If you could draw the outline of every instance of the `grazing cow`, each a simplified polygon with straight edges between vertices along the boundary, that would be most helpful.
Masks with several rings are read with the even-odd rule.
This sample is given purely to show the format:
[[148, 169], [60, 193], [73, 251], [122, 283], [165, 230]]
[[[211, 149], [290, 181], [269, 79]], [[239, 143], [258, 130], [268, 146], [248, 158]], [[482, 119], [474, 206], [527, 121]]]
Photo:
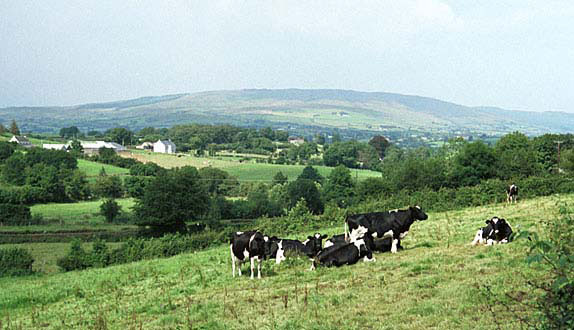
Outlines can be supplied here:
[[230, 242], [230, 248], [232, 263], [232, 276], [235, 277], [236, 263], [238, 264], [238, 275], [241, 276], [241, 264], [248, 259], [250, 260], [251, 270], [251, 279], [254, 279], [254, 261], [257, 260], [258, 278], [261, 279], [261, 263], [265, 256], [265, 242], [263, 234], [257, 231], [249, 231], [247, 232], [239, 232], [233, 233]]
[[[387, 252], [391, 251], [392, 243], [392, 238], [378, 239], [374, 240], [367, 235], [362, 237], [367, 245], [372, 251], [381, 252]], [[325, 243], [324, 247], [326, 248], [335, 245], [341, 245], [347, 243], [345, 239], [345, 234], [338, 234], [340, 235], [335, 235], [328, 239]], [[400, 245], [401, 241], [400, 238], [397, 244], [397, 250], [401, 250], [404, 248]]]
[[357, 263], [362, 257], [364, 261], [375, 261], [375, 257], [374, 259], [371, 251], [368, 247], [364, 239], [360, 239], [347, 243], [345, 242], [328, 247], [322, 250], [313, 260], [311, 269], [315, 269], [317, 265], [322, 265], [328, 267], [334, 266], [338, 267], [344, 265], [351, 265]]
[[392, 239], [390, 250], [392, 254], [397, 252], [399, 240], [403, 239], [407, 235], [411, 225], [417, 220], [426, 220], [429, 216], [422, 210], [420, 206], [412, 206], [405, 210], [393, 210], [385, 212], [379, 212], [351, 215], [346, 218], [346, 225], [349, 229], [349, 239], [352, 241], [369, 234], [374, 239], [384, 239], [388, 238]]
[[286, 254], [290, 254], [305, 255], [311, 258], [315, 257], [322, 249], [322, 240], [328, 236], [319, 234], [321, 233], [317, 233], [312, 236], [308, 236], [307, 240], [303, 242], [296, 240], [286, 239], [282, 239], [277, 242], [278, 246], [276, 256], [276, 264], [280, 264], [282, 260], [286, 260]]
[[507, 203], [516, 203], [517, 199], [518, 192], [518, 188], [514, 183], [507, 188]]
[[471, 244], [474, 245], [481, 244], [492, 245], [497, 243], [499, 244], [508, 243], [512, 234], [512, 230], [509, 224], [504, 218], [494, 217], [486, 221], [487, 226], [479, 229], [476, 234], [474, 239]]

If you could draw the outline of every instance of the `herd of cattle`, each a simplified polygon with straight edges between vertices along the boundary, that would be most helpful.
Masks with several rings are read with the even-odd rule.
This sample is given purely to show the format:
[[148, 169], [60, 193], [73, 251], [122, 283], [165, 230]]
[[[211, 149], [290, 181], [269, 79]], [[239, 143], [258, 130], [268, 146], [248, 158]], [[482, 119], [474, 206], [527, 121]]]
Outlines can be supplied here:
[[[261, 279], [261, 262], [266, 259], [274, 259], [278, 265], [289, 256], [308, 256], [312, 262], [311, 271], [320, 265], [328, 267], [356, 264], [361, 259], [367, 262], [374, 261], [373, 252], [387, 252], [396, 253], [401, 247], [400, 242], [408, 233], [412, 224], [418, 220], [426, 220], [429, 216], [418, 206], [412, 206], [405, 210], [397, 210], [349, 215], [345, 221], [345, 233], [333, 236], [326, 241], [323, 248], [323, 241], [328, 235], [314, 234], [303, 241], [270, 237], [258, 231], [237, 232], [232, 234], [230, 245], [232, 264], [232, 276], [235, 277], [236, 269], [241, 277], [241, 264], [249, 259], [251, 267], [251, 278], [254, 279], [255, 263], [257, 261], [257, 277]], [[508, 243], [513, 232], [507, 220], [498, 217], [494, 217], [486, 221], [487, 226], [478, 230], [471, 245], [482, 244], [490, 245]], [[513, 184], [507, 191], [508, 202], [515, 201], [518, 190]]]

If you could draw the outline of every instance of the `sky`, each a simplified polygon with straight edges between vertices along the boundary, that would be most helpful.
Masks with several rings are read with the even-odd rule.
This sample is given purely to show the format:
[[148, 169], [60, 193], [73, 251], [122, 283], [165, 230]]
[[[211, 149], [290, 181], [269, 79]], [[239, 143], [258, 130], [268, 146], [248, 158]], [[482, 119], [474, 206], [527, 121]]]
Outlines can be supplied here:
[[146, 96], [218, 90], [253, 88], [330, 88], [390, 92], [432, 97], [469, 106], [496, 106], [517, 110], [574, 112], [574, 0], [505, 0], [462, 1], [430, 0], [331, 1], [169, 0], [91, 0], [0, 0], [0, 107], [66, 105], [120, 100]]

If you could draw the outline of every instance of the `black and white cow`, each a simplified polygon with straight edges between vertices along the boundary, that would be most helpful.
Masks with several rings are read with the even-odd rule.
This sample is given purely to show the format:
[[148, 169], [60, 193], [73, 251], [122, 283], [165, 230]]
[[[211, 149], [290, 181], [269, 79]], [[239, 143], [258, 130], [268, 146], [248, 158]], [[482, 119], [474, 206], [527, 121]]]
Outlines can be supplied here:
[[337, 243], [337, 244], [323, 249], [313, 260], [313, 263], [310, 269], [314, 269], [319, 265], [329, 267], [334, 266], [338, 267], [344, 265], [351, 265], [356, 263], [362, 259], [367, 262], [372, 261], [376, 261], [366, 243], [364, 239], [360, 239], [348, 243], [344, 242], [341, 244]]
[[[362, 237], [367, 245], [372, 251], [377, 252], [387, 252], [391, 251], [392, 243], [392, 239], [390, 238], [380, 239], [374, 240], [368, 235]], [[345, 234], [337, 234], [339, 235], [334, 235], [326, 241], [324, 247], [326, 248], [335, 245], [341, 245], [348, 242], [345, 239]], [[400, 245], [401, 241], [400, 238], [397, 244], [397, 250], [401, 250], [404, 248]]]
[[516, 203], [518, 192], [518, 188], [514, 183], [507, 188], [507, 203]]
[[390, 249], [391, 253], [397, 253], [399, 240], [403, 239], [408, 233], [411, 225], [417, 220], [426, 220], [429, 216], [422, 210], [420, 206], [412, 206], [405, 210], [394, 210], [383, 212], [377, 212], [352, 215], [347, 217], [346, 221], [349, 231], [349, 240], [352, 241], [369, 234], [373, 239], [392, 239]]
[[312, 236], [308, 236], [307, 240], [303, 242], [297, 240], [285, 239], [280, 239], [277, 243], [276, 264], [280, 264], [284, 260], [286, 260], [286, 255], [305, 255], [310, 258], [315, 257], [322, 249], [322, 240], [328, 236], [319, 234], [321, 233], [317, 233]]
[[494, 217], [486, 221], [487, 226], [479, 229], [476, 234], [474, 239], [471, 244], [473, 245], [482, 244], [490, 245], [497, 244], [502, 244], [507, 243], [511, 240], [512, 230], [509, 223], [505, 219], [497, 217]]
[[230, 242], [230, 248], [232, 263], [232, 276], [235, 277], [236, 263], [238, 264], [238, 275], [241, 276], [241, 264], [248, 259], [250, 260], [251, 272], [251, 279], [254, 279], [254, 261], [257, 261], [258, 277], [260, 280], [261, 276], [261, 263], [265, 256], [265, 244], [264, 235], [257, 231], [249, 231], [245, 232], [239, 232], [233, 233]]

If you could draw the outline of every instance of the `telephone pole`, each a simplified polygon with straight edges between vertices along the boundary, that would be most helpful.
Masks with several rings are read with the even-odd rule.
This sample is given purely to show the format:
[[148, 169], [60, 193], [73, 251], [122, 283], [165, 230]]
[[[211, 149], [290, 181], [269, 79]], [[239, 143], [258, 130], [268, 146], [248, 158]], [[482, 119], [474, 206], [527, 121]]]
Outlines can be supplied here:
[[555, 141], [553, 142], [557, 144], [557, 173], [560, 174], [560, 145], [565, 141]]

